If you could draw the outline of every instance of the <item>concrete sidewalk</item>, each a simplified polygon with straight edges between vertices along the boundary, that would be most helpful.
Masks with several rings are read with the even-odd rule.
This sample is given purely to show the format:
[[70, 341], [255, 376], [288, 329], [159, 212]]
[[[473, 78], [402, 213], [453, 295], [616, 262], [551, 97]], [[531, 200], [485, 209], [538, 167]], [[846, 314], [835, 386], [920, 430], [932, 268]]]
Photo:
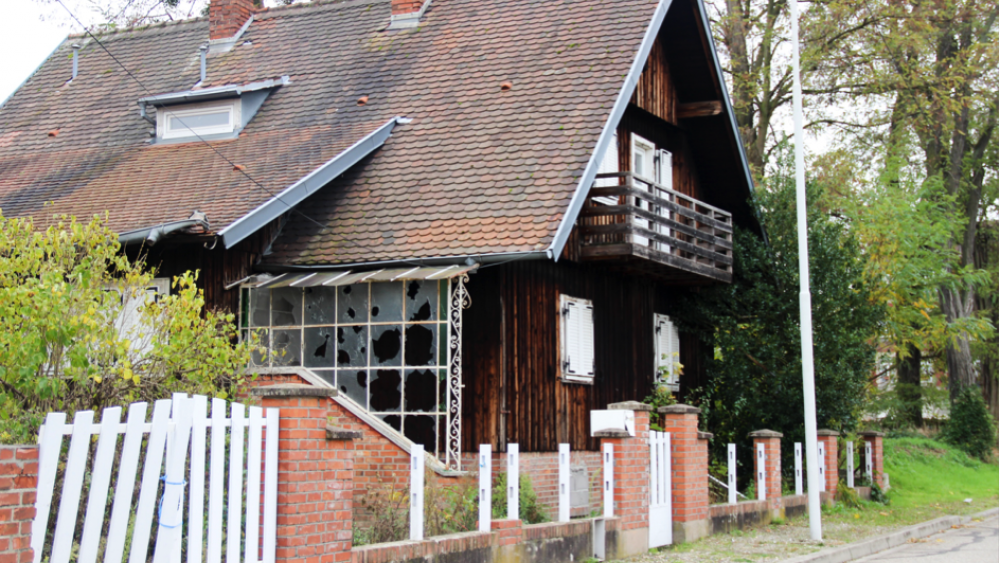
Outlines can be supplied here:
[[996, 518], [1000, 510], [995, 508], [970, 516], [947, 516], [921, 523], [878, 537], [834, 548], [826, 549], [810, 554], [786, 560], [782, 563], [844, 563], [872, 555], [904, 544], [911, 540], [923, 538], [939, 532], [963, 525], [975, 519], [982, 519]]
[[922, 540], [912, 541], [904, 545], [884, 551], [856, 561], [856, 563], [901, 563], [918, 560], [924, 563], [950, 563], [956, 561], [967, 563], [996, 563], [1000, 557], [1000, 520], [994, 516], [979, 522], [971, 522], [956, 529], [950, 529]]

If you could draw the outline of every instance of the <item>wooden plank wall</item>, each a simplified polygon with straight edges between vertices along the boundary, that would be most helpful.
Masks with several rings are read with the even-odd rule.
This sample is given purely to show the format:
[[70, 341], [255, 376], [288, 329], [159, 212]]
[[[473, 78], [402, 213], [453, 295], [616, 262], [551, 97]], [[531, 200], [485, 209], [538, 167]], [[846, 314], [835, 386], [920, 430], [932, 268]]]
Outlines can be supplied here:
[[662, 42], [658, 36], [652, 47], [645, 66], [637, 82], [636, 89], [629, 102], [672, 124], [677, 125], [676, 113], [677, 107], [677, 91], [670, 74], [666, 52]]
[[[239, 305], [239, 286], [226, 290], [225, 287], [253, 273], [253, 268], [278, 232], [278, 222], [276, 221], [239, 243], [233, 249], [225, 250], [220, 240], [214, 248], [206, 248], [205, 241], [179, 238], [168, 239], [162, 243], [147, 249], [147, 264], [156, 269], [158, 277], [173, 277], [189, 270], [199, 270], [198, 285], [204, 292], [206, 308], [237, 313]], [[131, 252], [129, 257], [134, 258], [135, 253]]]
[[[654, 373], [653, 312], [665, 312], [672, 290], [647, 279], [607, 272], [601, 268], [562, 262], [557, 264], [546, 260], [519, 262], [488, 268], [472, 275], [468, 286], [473, 306], [465, 312], [463, 336], [463, 451], [475, 451], [480, 443], [488, 443], [501, 452], [507, 442], [518, 442], [522, 451], [555, 451], [560, 442], [569, 442], [574, 450], [597, 450], [600, 442], [589, 437], [589, 410], [606, 408], [607, 404], [627, 400], [641, 400], [651, 393]], [[562, 383], [558, 377], [558, 303], [560, 293], [593, 300], [595, 308], [595, 384]], [[689, 361], [682, 352], [681, 362]]]

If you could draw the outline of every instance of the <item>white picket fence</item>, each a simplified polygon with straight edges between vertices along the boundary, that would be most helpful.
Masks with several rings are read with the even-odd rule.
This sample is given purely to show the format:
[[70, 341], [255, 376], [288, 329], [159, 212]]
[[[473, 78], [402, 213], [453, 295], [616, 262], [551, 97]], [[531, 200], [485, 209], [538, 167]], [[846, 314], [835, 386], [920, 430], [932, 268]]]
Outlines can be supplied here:
[[[226, 563], [273, 563], [275, 559], [279, 410], [231, 404], [231, 416], [227, 418], [227, 402], [213, 398], [209, 417], [207, 397], [176, 394], [170, 399], [155, 401], [151, 419], [147, 422], [147, 402], [130, 404], [126, 422], [121, 423], [121, 407], [104, 409], [99, 423], [94, 423], [94, 411], [80, 411], [68, 425], [65, 413], [49, 413], [40, 432], [39, 470], [36, 511], [31, 540], [35, 563], [45, 558], [51, 563], [95, 563], [103, 547], [103, 563], [124, 563], [127, 554], [128, 563], [147, 563], [150, 539], [156, 523], [152, 563], [182, 563], [182, 540], [186, 540], [186, 563], [221, 563], [224, 543]], [[66, 460], [54, 532], [47, 533], [60, 462]], [[118, 466], [109, 522], [104, 533], [110, 484]], [[80, 501], [85, 490], [89, 492], [82, 526], [78, 524]], [[140, 455], [144, 454], [137, 500], [133, 501]], [[71, 436], [67, 454], [63, 454], [63, 436]], [[98, 436], [96, 448], [91, 454], [93, 436]], [[206, 476], [209, 483], [206, 508]], [[119, 449], [118, 436], [125, 435]], [[89, 468], [89, 484], [84, 480]], [[80, 547], [74, 555], [74, 543]]]

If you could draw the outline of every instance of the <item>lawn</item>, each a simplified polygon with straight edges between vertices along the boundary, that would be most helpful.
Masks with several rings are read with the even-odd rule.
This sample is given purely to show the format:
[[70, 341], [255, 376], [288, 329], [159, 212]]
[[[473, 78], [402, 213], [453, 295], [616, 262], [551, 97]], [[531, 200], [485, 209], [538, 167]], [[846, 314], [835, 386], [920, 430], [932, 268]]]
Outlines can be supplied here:
[[815, 551], [824, 547], [841, 545], [886, 533], [896, 529], [946, 515], [966, 515], [997, 507], [1000, 500], [1000, 469], [995, 461], [986, 463], [971, 459], [959, 450], [945, 444], [925, 438], [891, 438], [884, 441], [885, 471], [890, 477], [889, 505], [862, 501], [861, 506], [853, 508], [841, 504], [822, 510], [824, 542], [820, 544], [809, 540], [809, 521], [807, 516], [755, 529], [708, 537], [693, 543], [674, 546], [642, 556], [639, 561], [660, 563], [669, 561], [696, 562], [773, 562]]

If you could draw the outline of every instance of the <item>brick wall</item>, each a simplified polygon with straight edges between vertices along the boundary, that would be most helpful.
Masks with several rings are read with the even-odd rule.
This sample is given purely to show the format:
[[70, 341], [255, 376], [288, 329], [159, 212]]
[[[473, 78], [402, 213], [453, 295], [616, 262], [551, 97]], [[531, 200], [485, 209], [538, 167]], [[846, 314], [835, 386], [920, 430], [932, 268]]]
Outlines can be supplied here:
[[649, 476], [650, 454], [648, 442], [649, 438], [649, 407], [645, 405], [626, 403], [609, 405], [609, 409], [634, 410], [635, 436], [629, 437], [601, 437], [602, 450], [604, 444], [611, 443], [614, 447], [614, 514], [621, 519], [621, 530], [626, 531], [649, 528]]
[[[871, 444], [872, 450], [872, 465], [876, 483], [881, 487], [885, 489], [885, 480], [883, 470], [883, 434], [879, 432], [869, 431], [860, 433], [860, 434], [865, 441]], [[861, 467], [864, 468], [864, 450], [861, 453]]]
[[674, 522], [694, 522], [706, 520], [708, 516], [709, 497], [708, 482], [708, 461], [707, 440], [699, 440], [698, 423], [699, 408], [684, 405], [672, 405], [658, 409], [662, 416], [664, 431], [671, 434], [672, 459], [673, 515]]
[[838, 462], [839, 458], [838, 445], [839, 432], [832, 430], [822, 429], [817, 431], [818, 440], [824, 444], [825, 452], [824, 468], [825, 474], [825, 491], [832, 493], [835, 497], [839, 480]]
[[781, 501], [782, 494], [781, 473], [781, 442], [782, 434], [769, 430], [754, 431], [749, 436], [753, 439], [754, 457], [754, 471], [755, 479], [759, 468], [757, 467], [758, 461], [756, 453], [758, 444], [764, 445], [765, 456], [764, 463], [766, 495], [766, 504], [772, 510], [778, 512], [783, 508]]
[[255, 11], [254, 0], [213, 0], [209, 5], [210, 40], [225, 39], [234, 36]]
[[0, 563], [27, 563], [33, 560], [33, 552], [30, 546], [31, 527], [35, 512], [34, 508], [38, 468], [38, 446], [0, 446]]

